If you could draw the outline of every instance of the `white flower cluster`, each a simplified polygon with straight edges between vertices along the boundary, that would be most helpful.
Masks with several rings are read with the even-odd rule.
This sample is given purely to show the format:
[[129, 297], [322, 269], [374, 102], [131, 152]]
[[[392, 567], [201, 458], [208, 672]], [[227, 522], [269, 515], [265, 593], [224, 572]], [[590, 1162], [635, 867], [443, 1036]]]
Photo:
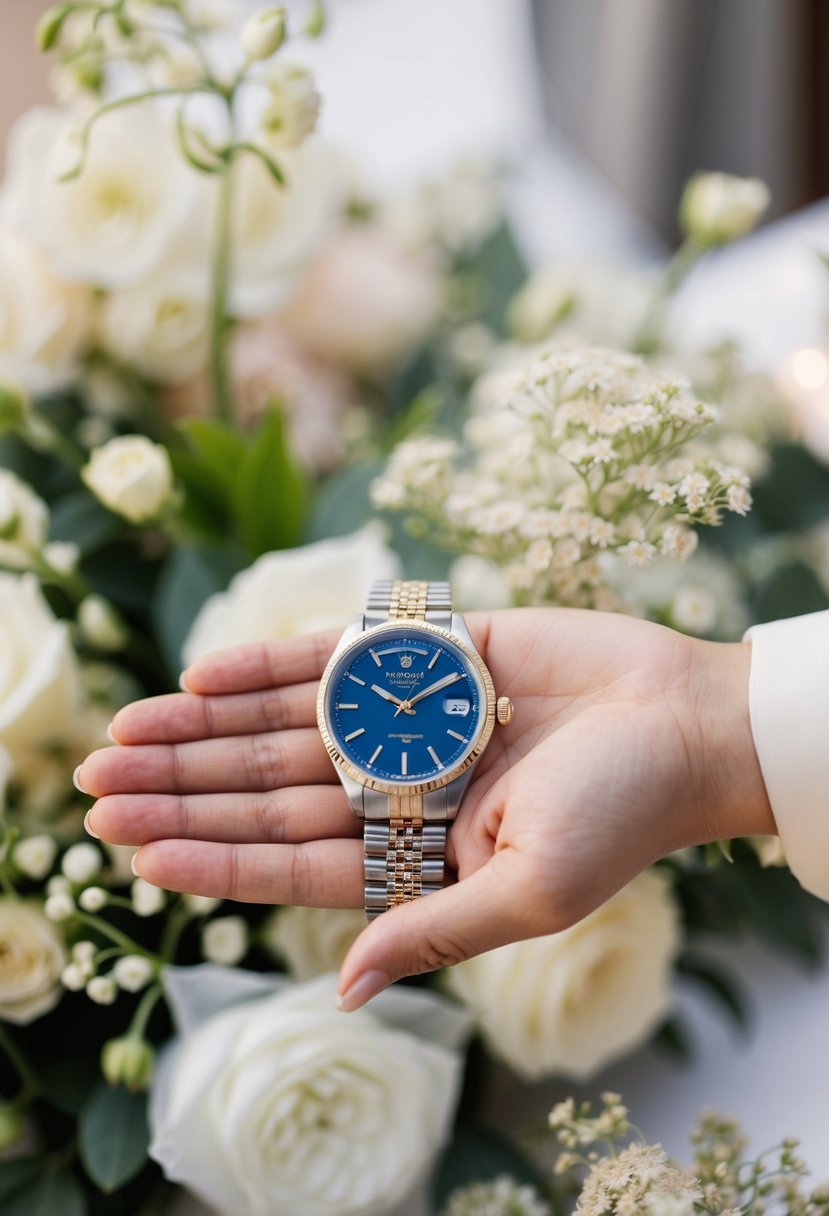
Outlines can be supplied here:
[[452, 1193], [443, 1211], [443, 1216], [550, 1216], [551, 1207], [531, 1185], [520, 1184], [507, 1175], [502, 1175], [489, 1182], [474, 1184]]
[[462, 446], [451, 439], [417, 438], [399, 445], [372, 491], [375, 506], [408, 512], [416, 529], [448, 548], [482, 557], [503, 571], [515, 601], [614, 608], [619, 602], [608, 582], [615, 554], [633, 567], [645, 567], [659, 554], [681, 561], [689, 557], [698, 545], [693, 525], [718, 525], [725, 510], [745, 515], [752, 505], [748, 477], [741, 468], [718, 461], [697, 438], [717, 418], [714, 408], [697, 400], [684, 379], [660, 373], [632, 354], [591, 347], [540, 351], [519, 376], [499, 374], [475, 393], [479, 406], [466, 426], [464, 450], [471, 450], [471, 461], [461, 462]]

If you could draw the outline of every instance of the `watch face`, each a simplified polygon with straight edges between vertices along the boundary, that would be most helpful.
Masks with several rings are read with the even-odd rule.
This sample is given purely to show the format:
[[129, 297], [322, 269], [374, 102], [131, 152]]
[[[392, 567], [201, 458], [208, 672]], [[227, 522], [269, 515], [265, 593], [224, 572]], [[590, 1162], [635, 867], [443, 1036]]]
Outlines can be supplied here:
[[340, 754], [371, 778], [383, 782], [412, 785], [437, 780], [464, 761], [480, 737], [486, 710], [485, 695], [479, 674], [462, 649], [438, 633], [419, 632], [415, 626], [406, 626], [367, 635], [345, 651], [330, 676], [324, 714], [331, 737]]

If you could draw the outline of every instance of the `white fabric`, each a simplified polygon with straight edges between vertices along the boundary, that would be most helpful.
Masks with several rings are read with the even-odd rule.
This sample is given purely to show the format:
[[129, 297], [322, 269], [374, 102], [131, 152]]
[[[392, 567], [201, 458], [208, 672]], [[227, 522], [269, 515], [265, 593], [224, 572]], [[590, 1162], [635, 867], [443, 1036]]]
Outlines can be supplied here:
[[752, 627], [745, 636], [752, 644], [750, 684], [750, 713], [752, 734], [772, 810], [788, 864], [803, 887], [829, 901], [829, 677], [829, 610]]

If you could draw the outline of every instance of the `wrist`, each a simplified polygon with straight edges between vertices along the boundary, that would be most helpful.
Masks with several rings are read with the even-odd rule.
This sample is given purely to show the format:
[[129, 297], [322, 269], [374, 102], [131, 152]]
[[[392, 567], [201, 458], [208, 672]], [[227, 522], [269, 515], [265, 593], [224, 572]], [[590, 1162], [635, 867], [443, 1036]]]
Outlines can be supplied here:
[[777, 830], [753, 740], [749, 707], [749, 684], [752, 646], [748, 643], [720, 643], [695, 641], [690, 691], [692, 716], [695, 722], [703, 779], [700, 785], [702, 801], [697, 829], [700, 843], [743, 836], [776, 834]]

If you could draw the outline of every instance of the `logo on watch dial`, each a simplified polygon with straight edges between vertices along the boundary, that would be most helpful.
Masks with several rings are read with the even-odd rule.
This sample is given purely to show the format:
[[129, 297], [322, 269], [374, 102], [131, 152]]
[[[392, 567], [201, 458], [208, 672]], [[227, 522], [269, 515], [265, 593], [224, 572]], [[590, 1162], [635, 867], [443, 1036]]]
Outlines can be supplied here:
[[400, 662], [401, 668], [407, 669], [411, 667], [413, 660], [413, 656], [409, 654], [404, 653], [400, 655]]

